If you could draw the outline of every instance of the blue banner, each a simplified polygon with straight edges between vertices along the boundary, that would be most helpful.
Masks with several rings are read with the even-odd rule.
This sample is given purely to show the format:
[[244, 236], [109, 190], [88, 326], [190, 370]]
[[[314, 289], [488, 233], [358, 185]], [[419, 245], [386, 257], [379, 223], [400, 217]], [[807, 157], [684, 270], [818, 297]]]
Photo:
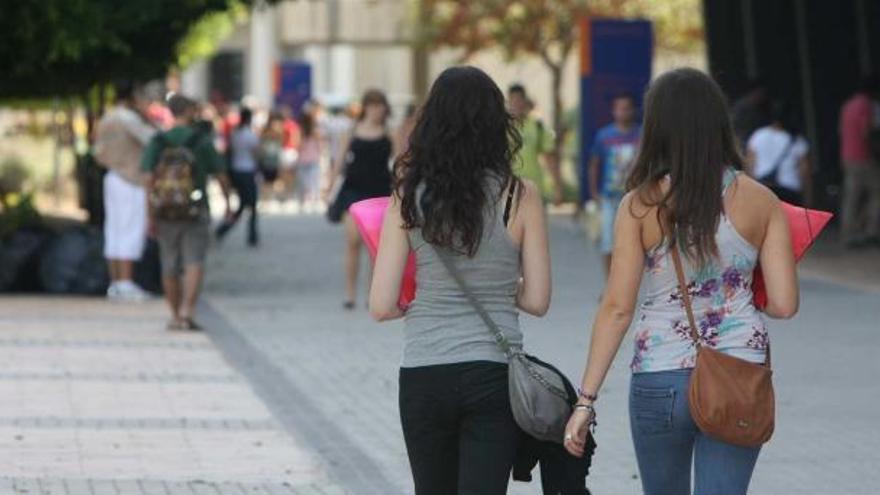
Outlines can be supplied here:
[[309, 63], [298, 61], [283, 61], [276, 66], [275, 83], [275, 102], [277, 106], [289, 106], [295, 118], [300, 115], [305, 104], [311, 99], [312, 91], [312, 68]]
[[596, 131], [611, 121], [611, 103], [615, 96], [624, 93], [632, 94], [640, 109], [643, 95], [651, 77], [653, 46], [652, 24], [648, 21], [642, 20], [625, 21], [621, 20], [584, 18], [581, 22], [581, 102], [580, 125], [580, 192], [582, 202], [589, 199], [588, 174], [589, 153]]

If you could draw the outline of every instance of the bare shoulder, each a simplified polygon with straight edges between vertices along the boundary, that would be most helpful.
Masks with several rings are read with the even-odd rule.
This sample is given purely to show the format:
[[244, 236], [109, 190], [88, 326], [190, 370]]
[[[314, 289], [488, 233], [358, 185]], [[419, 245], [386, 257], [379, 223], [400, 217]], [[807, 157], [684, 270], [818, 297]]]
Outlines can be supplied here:
[[737, 207], [750, 212], [763, 212], [766, 216], [778, 206], [779, 201], [775, 194], [767, 187], [756, 180], [741, 172], [737, 177], [731, 197], [737, 203]]
[[[543, 214], [544, 210], [544, 206], [541, 192], [535, 183], [527, 179], [519, 179], [518, 191], [514, 200], [512, 218], [514, 218], [513, 225], [520, 225], [520, 219], [531, 218], [538, 214]], [[506, 194], [502, 201], [506, 201]]]
[[533, 200], [536, 199], [541, 200], [541, 195], [540, 191], [537, 186], [533, 181], [524, 178], [520, 178], [519, 181], [521, 185], [523, 199], [528, 198]]

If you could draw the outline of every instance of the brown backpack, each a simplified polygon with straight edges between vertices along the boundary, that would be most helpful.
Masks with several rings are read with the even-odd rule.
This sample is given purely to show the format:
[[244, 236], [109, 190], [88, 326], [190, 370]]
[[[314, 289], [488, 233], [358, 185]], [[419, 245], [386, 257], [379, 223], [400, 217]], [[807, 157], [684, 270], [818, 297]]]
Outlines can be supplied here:
[[773, 434], [775, 422], [775, 403], [769, 346], [765, 363], [757, 364], [725, 354], [702, 344], [699, 336], [678, 248], [673, 246], [671, 252], [679, 284], [679, 288], [686, 311], [691, 335], [697, 350], [696, 363], [691, 375], [689, 387], [689, 407], [694, 422], [705, 435], [724, 442], [745, 447], [758, 447], [767, 442]]
[[202, 137], [200, 133], [195, 132], [181, 145], [174, 145], [169, 143], [165, 135], [161, 134], [157, 136], [161, 150], [157, 165], [154, 172], [154, 178], [149, 200], [154, 213], [157, 219], [175, 221], [189, 221], [198, 219], [206, 202], [202, 191], [196, 187], [194, 175], [196, 159], [194, 149], [198, 142]]

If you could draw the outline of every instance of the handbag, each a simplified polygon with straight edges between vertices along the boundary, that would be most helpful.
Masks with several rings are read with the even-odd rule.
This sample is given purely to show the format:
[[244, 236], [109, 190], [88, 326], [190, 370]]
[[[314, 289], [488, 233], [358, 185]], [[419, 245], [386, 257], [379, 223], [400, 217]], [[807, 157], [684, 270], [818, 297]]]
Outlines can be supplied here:
[[540, 440], [562, 444], [566, 425], [577, 397], [574, 388], [567, 378], [557, 369], [551, 365], [525, 353], [522, 349], [512, 346], [502, 331], [492, 319], [481, 303], [466, 284], [461, 274], [449, 256], [432, 246], [446, 268], [492, 335], [496, 344], [508, 359], [508, 377], [510, 406], [517, 425], [527, 434]]
[[758, 364], [725, 354], [702, 344], [697, 328], [678, 247], [673, 247], [671, 251], [682, 299], [687, 315], [690, 331], [697, 353], [695, 366], [692, 372], [689, 385], [689, 406], [692, 418], [702, 433], [714, 439], [744, 447], [758, 447], [767, 442], [773, 434], [775, 421], [775, 403], [769, 347], [764, 364]]

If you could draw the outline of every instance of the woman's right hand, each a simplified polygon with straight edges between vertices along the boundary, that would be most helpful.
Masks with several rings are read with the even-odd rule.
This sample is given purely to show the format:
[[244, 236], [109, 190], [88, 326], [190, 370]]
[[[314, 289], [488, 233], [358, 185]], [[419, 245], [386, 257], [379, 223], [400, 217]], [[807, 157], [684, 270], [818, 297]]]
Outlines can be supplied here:
[[578, 408], [573, 411], [565, 428], [564, 445], [567, 451], [572, 455], [578, 457], [583, 457], [585, 450], [588, 435], [590, 434], [590, 427], [594, 414], [592, 410]]

